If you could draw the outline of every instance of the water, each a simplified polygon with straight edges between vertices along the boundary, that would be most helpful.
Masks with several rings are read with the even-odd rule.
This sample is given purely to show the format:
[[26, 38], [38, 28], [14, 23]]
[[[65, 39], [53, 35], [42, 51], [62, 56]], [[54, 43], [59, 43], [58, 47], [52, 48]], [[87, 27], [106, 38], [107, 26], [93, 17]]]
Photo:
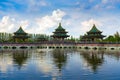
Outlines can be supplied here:
[[49, 49], [44, 50], [40, 49], [36, 49], [30, 50], [24, 49], [26, 50], [0, 50], [0, 80], [120, 80], [120, 52], [118, 51], [90, 51], [86, 50], [86, 51], [77, 50], [73, 50], [53, 49], [55, 50]]

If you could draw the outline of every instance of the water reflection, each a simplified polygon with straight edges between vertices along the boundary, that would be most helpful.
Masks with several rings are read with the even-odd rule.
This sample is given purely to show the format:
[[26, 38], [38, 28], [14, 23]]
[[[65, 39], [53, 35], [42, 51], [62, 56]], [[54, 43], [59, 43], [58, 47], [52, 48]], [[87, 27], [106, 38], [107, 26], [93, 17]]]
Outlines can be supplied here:
[[[95, 74], [90, 74], [92, 73], [96, 73], [98, 77], [99, 76], [105, 77], [103, 76], [104, 75], [107, 73], [107, 75], [105, 76], [109, 77], [112, 75], [108, 73], [110, 73], [113, 72], [117, 74], [117, 70], [118, 70], [120, 65], [119, 63], [120, 55], [120, 51], [100, 51], [80, 50], [69, 50], [65, 49], [43, 50], [41, 49], [37, 50], [35, 49], [31, 50], [24, 49], [20, 50], [0, 50], [0, 80], [4, 80], [4, 76], [1, 76], [4, 72], [5, 77], [6, 76], [5, 80], [9, 79], [10, 80], [18, 80], [18, 78], [21, 78], [21, 80], [27, 80], [25, 79], [34, 80], [74, 80], [78, 80], [82, 78], [82, 80], [87, 80], [87, 78], [91, 76], [91, 75], [96, 76]], [[112, 68], [114, 70], [111, 70], [111, 64], [115, 66], [117, 68]], [[91, 80], [95, 80], [93, 77]], [[102, 74], [100, 73], [101, 70]], [[88, 75], [83, 75], [86, 74]], [[114, 73], [113, 75], [115, 76]], [[14, 76], [9, 76], [12, 75]], [[102, 71], [101, 69], [102, 67]], [[116, 69], [116, 73], [115, 71]], [[103, 80], [102, 78], [101, 80]], [[91, 70], [88, 70], [89, 69]], [[10, 73], [11, 72], [13, 73]]]
[[118, 60], [119, 62], [120, 58], [120, 51], [104, 51], [105, 55], [106, 55], [113, 58], [114, 59]]
[[88, 68], [91, 68], [92, 71], [95, 72], [97, 71], [98, 67], [102, 65], [104, 61], [104, 53], [97, 51], [81, 51], [81, 56], [82, 56], [84, 60], [86, 65], [87, 65]]
[[12, 52], [6, 51], [7, 52], [1, 51], [0, 52], [0, 72], [5, 73], [11, 68], [13, 64], [12, 57]]
[[120, 56], [120, 51], [104, 51], [100, 50], [102, 51], [98, 50], [100, 51], [92, 50], [88, 51], [90, 50], [82, 50], [84, 51], [80, 51], [80, 55], [82, 56], [84, 60], [83, 59], [84, 63], [83, 63], [85, 66], [86, 67], [92, 71], [94, 72], [98, 72], [96, 71], [100, 68], [98, 67], [101, 67], [103, 63], [104, 65], [105, 59], [104, 57], [106, 56], [112, 59], [118, 60], [119, 62]]
[[53, 57], [53, 60], [56, 66], [59, 70], [60, 72], [65, 65], [66, 65], [67, 61], [67, 52], [66, 54], [65, 50], [61, 49], [56, 49], [54, 50], [53, 51], [53, 55], [52, 53]]
[[35, 65], [37, 65], [38, 70], [45, 74], [53, 73], [52, 72], [54, 67], [52, 63], [53, 63], [52, 60], [52, 58], [51, 51], [47, 50], [45, 50], [39, 49], [41, 50], [36, 50], [38, 51], [32, 54], [34, 55], [32, 55]]
[[28, 54], [28, 50], [15, 50], [17, 51], [13, 51], [13, 60], [14, 64], [16, 64], [19, 70], [20, 69], [21, 69], [23, 65], [25, 65], [27, 61], [27, 59], [28, 59], [30, 55]]

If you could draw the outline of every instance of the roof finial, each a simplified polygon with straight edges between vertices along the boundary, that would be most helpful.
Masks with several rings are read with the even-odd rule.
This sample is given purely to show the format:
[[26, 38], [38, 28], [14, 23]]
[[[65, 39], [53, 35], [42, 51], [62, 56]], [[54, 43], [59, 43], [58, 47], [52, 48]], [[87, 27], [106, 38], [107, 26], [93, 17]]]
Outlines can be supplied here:
[[22, 28], [22, 26], [19, 27]]
[[92, 25], [95, 26], [95, 24]]
[[59, 26], [61, 26], [61, 22], [60, 21]]

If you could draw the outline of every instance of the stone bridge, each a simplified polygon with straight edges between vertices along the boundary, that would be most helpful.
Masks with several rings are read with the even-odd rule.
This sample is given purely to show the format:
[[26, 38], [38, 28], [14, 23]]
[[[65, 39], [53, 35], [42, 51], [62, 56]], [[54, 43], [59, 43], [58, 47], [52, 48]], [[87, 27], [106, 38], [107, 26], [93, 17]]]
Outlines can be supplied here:
[[43, 49], [41, 48], [52, 49], [56, 48], [67, 49], [65, 48], [69, 49], [73, 48], [78, 49], [93, 49], [98, 50], [96, 49], [102, 50], [100, 49], [104, 50], [102, 49], [107, 50], [120, 50], [120, 43], [68, 43], [70, 44], [66, 43], [55, 43], [57, 44], [51, 43], [0, 43], [0, 48], [3, 49], [16, 49], [23, 48], [23, 49], [27, 48], [31, 49], [29, 48], [38, 48]]

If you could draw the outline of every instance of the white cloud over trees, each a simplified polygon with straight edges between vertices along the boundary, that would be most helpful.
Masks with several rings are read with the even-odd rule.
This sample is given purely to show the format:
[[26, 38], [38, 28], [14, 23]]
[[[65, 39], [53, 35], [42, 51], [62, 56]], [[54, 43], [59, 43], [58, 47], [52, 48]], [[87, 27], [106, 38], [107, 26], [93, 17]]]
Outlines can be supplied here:
[[55, 10], [54, 10], [51, 15], [46, 15], [42, 17], [37, 18], [36, 16], [35, 18], [31, 20], [27, 19], [25, 20], [21, 20], [14, 18], [9, 17], [11, 16], [3, 16], [0, 22], [0, 32], [13, 32], [11, 33], [15, 32], [21, 25], [23, 28], [24, 29], [26, 29], [24, 30], [30, 33], [44, 33], [48, 32], [49, 33], [48, 29], [53, 27], [57, 26], [60, 21], [61, 23], [62, 18], [65, 16], [65, 12], [59, 9]]

